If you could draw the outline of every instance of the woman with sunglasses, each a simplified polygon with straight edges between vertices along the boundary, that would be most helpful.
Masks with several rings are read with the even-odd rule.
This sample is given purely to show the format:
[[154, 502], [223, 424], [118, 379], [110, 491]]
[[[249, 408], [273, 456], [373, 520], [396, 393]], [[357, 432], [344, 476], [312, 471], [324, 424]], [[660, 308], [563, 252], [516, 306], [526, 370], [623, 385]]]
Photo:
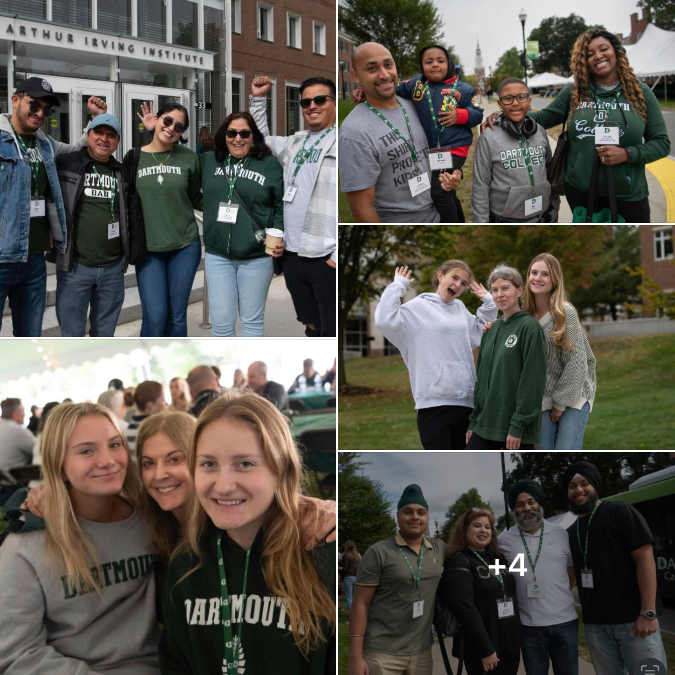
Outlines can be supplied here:
[[274, 271], [273, 259], [283, 255], [283, 242], [271, 248], [265, 245], [266, 231], [275, 229], [281, 237], [284, 229], [283, 212], [284, 183], [282, 166], [273, 155], [249, 112], [233, 112], [225, 120], [214, 137], [215, 151], [201, 154], [204, 222], [205, 261], [207, 282], [210, 289], [210, 308], [213, 335], [221, 337], [234, 336], [238, 310], [244, 337], [263, 336], [265, 303]]
[[180, 143], [179, 139], [189, 125], [188, 112], [182, 105], [172, 103], [162, 107], [149, 122], [147, 114], [142, 118], [148, 130], [155, 129], [154, 138], [149, 144], [129, 151], [124, 159], [125, 175], [129, 185], [130, 263], [135, 265], [142, 310], [141, 337], [187, 337], [187, 307], [191, 290], [201, 257], [201, 245], [194, 210], [202, 210], [200, 164], [196, 153]]

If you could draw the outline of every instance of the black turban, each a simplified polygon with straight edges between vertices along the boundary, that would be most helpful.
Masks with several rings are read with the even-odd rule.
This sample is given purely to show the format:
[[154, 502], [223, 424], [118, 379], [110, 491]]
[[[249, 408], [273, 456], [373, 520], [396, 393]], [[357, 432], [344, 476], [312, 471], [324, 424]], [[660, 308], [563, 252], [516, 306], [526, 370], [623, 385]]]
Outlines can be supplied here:
[[563, 474], [562, 481], [566, 492], [568, 487], [568, 486], [573, 477], [578, 474], [584, 477], [593, 487], [598, 495], [600, 493], [602, 482], [601, 475], [598, 469], [591, 463], [585, 461], [581, 461], [573, 464], [568, 467]]

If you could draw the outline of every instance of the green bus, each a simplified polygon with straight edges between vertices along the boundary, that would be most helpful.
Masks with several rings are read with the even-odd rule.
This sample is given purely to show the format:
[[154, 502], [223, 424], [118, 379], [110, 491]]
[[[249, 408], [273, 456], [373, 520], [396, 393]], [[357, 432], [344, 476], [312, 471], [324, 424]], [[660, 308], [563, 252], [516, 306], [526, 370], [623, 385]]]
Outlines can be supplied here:
[[675, 465], [642, 477], [630, 485], [628, 491], [603, 499], [607, 501], [621, 501], [632, 505], [642, 514], [650, 528], [654, 538], [654, 551], [657, 570], [658, 589], [662, 598], [675, 599]]

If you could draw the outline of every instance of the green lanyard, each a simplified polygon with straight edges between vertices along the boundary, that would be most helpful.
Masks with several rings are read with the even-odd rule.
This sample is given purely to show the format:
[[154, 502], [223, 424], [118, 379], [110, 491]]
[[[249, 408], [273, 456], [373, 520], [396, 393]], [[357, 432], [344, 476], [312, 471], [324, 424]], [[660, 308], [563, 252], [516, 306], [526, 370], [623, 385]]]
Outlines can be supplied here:
[[238, 672], [238, 656], [242, 653], [241, 644], [242, 629], [244, 621], [243, 613], [245, 608], [248, 567], [251, 550], [251, 546], [247, 551], [246, 556], [243, 590], [242, 591], [242, 606], [239, 625], [235, 642], [233, 636], [231, 621], [231, 610], [221, 544], [222, 536], [222, 532], [219, 532], [217, 538], [217, 554], [219, 561], [219, 567], [221, 588], [222, 606], [222, 613], [225, 653], [227, 665], [227, 673], [234, 675]]
[[593, 510], [589, 519], [587, 532], [586, 534], [585, 549], [582, 549], [581, 544], [579, 532], [579, 517], [577, 520], [577, 537], [580, 549], [582, 553], [584, 561], [584, 570], [588, 569], [587, 568], [587, 559], [588, 545], [590, 526], [594, 515], [598, 507], [600, 502], [598, 501]]
[[541, 552], [544, 535], [544, 524], [542, 520], [540, 535], [540, 541], [538, 549], [536, 558], [533, 562], [527, 545], [522, 531], [519, 526], [520, 537], [522, 541], [530, 563], [532, 566], [534, 576], [534, 580], [536, 583], [536, 576], [535, 567], [538, 560]]
[[296, 156], [296, 167], [292, 176], [292, 182], [295, 183], [295, 178], [299, 172], [301, 167], [309, 157], [311, 153], [330, 132], [334, 129], [335, 125], [330, 126], [310, 148], [305, 151], [305, 145], [310, 137], [310, 133], [306, 136], [301, 149]]
[[[116, 196], [116, 188], [117, 182], [113, 174], [112, 178], [113, 182], [113, 188], [111, 192], [110, 202], [111, 220], [115, 221], [115, 208], [114, 208]], [[95, 164], [92, 164], [93, 171], [100, 180], [100, 175], [97, 170]]]
[[[232, 178], [229, 171], [223, 171], [229, 186], [228, 197], [228, 204], [232, 203], [231, 202], [235, 187], [236, 181], [243, 171], [245, 167], [244, 162], [248, 165], [249, 155], [246, 158], [239, 160], [232, 170]], [[231, 169], [231, 162], [232, 156], [228, 152], [227, 161], [227, 169]]]
[[417, 590], [419, 595], [419, 582], [420, 580], [423, 562], [425, 544], [422, 540], [419, 559], [417, 576], [415, 576], [412, 566], [402, 547], [397, 544], [397, 546], [403, 557], [408, 565]]
[[532, 163], [531, 158], [529, 154], [530, 146], [529, 142], [529, 138], [526, 137], [527, 152], [520, 136], [519, 135], [518, 140], [529, 175], [532, 187], [532, 194], [533, 198], [536, 195], [535, 184], [533, 173]]
[[412, 132], [407, 112], [398, 100], [396, 101], [403, 112], [407, 128], [410, 136], [409, 140], [405, 139], [399, 130], [394, 127], [389, 120], [388, 120], [368, 102], [365, 102], [365, 106], [380, 118], [399, 138], [409, 144], [413, 160], [415, 164], [415, 173], [419, 173], [419, 169], [417, 155]]
[[505, 586], [501, 572], [497, 575], [493, 573], [488, 564], [473, 548], [469, 547], [469, 548], [487, 568], [489, 573], [495, 578], [499, 581], [504, 599], [506, 600]]
[[[441, 149], [440, 140], [440, 136], [442, 132], [442, 125], [438, 125], [435, 114], [431, 97], [429, 90], [428, 83], [425, 87], [425, 92], [429, 106], [430, 112], [434, 126], [437, 131], [437, 149]], [[455, 81], [452, 88], [451, 95], [450, 93], [451, 101], [454, 97], [454, 93], [456, 89], [458, 81], [458, 77], [455, 77]]]
[[[18, 134], [11, 123], [12, 128], [24, 154], [28, 158], [31, 172], [32, 184], [34, 196], [37, 196], [37, 188], [39, 169], [41, 162], [39, 159], [31, 160], [29, 155], [28, 148], [22, 137]], [[30, 147], [35, 151], [35, 139], [33, 136], [33, 145]], [[33, 154], [37, 156], [37, 153]]]

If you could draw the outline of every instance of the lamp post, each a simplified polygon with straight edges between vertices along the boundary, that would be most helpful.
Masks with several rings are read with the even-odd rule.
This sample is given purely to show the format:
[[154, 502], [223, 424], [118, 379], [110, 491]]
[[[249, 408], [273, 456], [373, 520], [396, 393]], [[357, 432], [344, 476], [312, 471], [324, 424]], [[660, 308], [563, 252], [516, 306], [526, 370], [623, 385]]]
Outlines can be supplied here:
[[345, 92], [344, 79], [345, 61], [340, 60], [342, 61], [339, 61], [339, 65], [341, 73], [342, 95], [342, 99], [345, 100]]
[[525, 37], [525, 24], [527, 16], [522, 8], [519, 18], [521, 22], [522, 28], [523, 40], [523, 44], [525, 60], [525, 81], [527, 86], [528, 81], [527, 74], [527, 53]]

